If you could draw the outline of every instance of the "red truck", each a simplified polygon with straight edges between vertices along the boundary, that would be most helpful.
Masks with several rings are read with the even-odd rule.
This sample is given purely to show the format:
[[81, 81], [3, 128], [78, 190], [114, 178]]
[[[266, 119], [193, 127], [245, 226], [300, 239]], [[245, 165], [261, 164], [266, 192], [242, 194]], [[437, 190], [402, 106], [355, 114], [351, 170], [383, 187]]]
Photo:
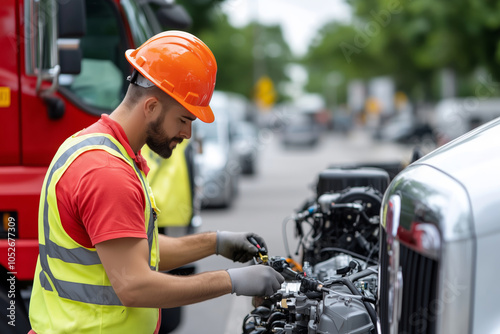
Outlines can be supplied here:
[[0, 333], [27, 333], [29, 326], [27, 311], [38, 251], [38, 216], [39, 194], [47, 168], [58, 147], [67, 137], [96, 121], [102, 113], [110, 113], [120, 102], [127, 86], [126, 77], [132, 72], [124, 56], [125, 50], [135, 48], [162, 30], [162, 26], [181, 29], [191, 22], [189, 17], [182, 7], [168, 0], [3, 0], [0, 9], [0, 44], [2, 48], [0, 55], [0, 148], [0, 254]]

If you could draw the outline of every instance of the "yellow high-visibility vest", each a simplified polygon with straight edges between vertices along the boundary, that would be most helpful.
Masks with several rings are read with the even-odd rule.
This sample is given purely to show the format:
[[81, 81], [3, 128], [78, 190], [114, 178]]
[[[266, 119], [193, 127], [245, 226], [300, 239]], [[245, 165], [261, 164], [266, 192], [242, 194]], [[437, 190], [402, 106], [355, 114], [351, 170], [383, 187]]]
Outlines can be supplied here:
[[[144, 173], [140, 170], [121, 144], [109, 134], [95, 133], [80, 136], [74, 135], [66, 140], [56, 154], [50, 165], [42, 187], [39, 211], [39, 251], [30, 306], [30, 318], [32, 329], [38, 333], [71, 333], [92, 334], [153, 333], [157, 325], [160, 310], [153, 308], [133, 308], [123, 306], [113, 288], [95, 249], [83, 247], [72, 239], [65, 231], [61, 223], [57, 206], [56, 185], [66, 170], [79, 155], [90, 150], [102, 150], [125, 161], [136, 173], [145, 193], [146, 205], [144, 216], [145, 229], [147, 233], [149, 249], [149, 263], [151, 270], [158, 270], [159, 257], [158, 242], [158, 229], [155, 222], [154, 199]], [[123, 272], [124, 280], [131, 279]]]

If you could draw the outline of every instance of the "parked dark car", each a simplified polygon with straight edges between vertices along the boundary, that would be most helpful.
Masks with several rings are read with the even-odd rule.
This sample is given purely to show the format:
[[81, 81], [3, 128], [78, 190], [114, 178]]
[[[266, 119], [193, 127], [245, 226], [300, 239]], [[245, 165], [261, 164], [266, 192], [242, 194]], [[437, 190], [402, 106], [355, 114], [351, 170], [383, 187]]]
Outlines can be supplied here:
[[286, 148], [293, 147], [310, 147], [315, 146], [319, 142], [320, 136], [320, 130], [319, 126], [315, 123], [313, 119], [304, 115], [298, 115], [293, 117], [285, 124], [282, 135], [282, 143]]

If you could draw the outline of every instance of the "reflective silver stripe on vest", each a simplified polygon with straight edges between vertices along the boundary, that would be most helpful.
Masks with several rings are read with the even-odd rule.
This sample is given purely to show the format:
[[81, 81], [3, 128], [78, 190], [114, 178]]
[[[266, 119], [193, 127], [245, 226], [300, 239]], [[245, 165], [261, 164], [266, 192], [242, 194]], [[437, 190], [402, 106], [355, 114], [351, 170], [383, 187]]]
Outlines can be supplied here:
[[84, 265], [93, 265], [101, 263], [98, 255], [96, 251], [91, 251], [85, 248], [77, 248], [71, 249], [65, 248], [57, 244], [50, 240], [46, 240], [46, 245], [40, 245], [40, 247], [46, 247], [50, 249], [50, 258], [57, 258], [67, 263], [76, 263]]
[[44, 289], [49, 291], [53, 291], [52, 288], [47, 280], [47, 279], [43, 270], [41, 270], [39, 276], [40, 282], [42, 287], [44, 287]]
[[[76, 301], [101, 305], [123, 305], [111, 286], [103, 286], [77, 283], [56, 279], [52, 273], [48, 263], [48, 257], [61, 259], [63, 261], [69, 263], [77, 263], [83, 265], [92, 265], [101, 263], [96, 252], [83, 248], [68, 249], [56, 244], [50, 240], [50, 228], [48, 216], [49, 209], [48, 198], [48, 186], [51, 183], [54, 172], [63, 167], [72, 154], [81, 149], [87, 146], [102, 145], [110, 148], [123, 155], [117, 146], [108, 138], [104, 136], [94, 136], [86, 139], [74, 145], [64, 152], [54, 164], [48, 175], [45, 190], [45, 199], [43, 209], [43, 231], [46, 245], [39, 244], [40, 262], [42, 269], [40, 276], [40, 281], [42, 288], [52, 292], [52, 288], [45, 275], [49, 277], [60, 297]], [[146, 185], [138, 168], [134, 162], [134, 167], [140, 178], [146, 193], [146, 199], [150, 205], [151, 210], [147, 233], [149, 248], [149, 264], [151, 269], [155, 271], [155, 267], [151, 266], [151, 252], [154, 230], [154, 216]]]

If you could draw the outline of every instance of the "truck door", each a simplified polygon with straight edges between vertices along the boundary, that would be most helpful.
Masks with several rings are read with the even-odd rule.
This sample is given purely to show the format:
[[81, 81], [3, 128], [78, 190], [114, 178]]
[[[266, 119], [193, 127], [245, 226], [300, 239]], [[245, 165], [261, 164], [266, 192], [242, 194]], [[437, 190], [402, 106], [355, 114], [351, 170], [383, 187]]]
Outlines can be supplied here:
[[[125, 78], [130, 71], [124, 55], [125, 50], [130, 48], [120, 12], [115, 1], [109, 0], [87, 0], [82, 2], [82, 9], [85, 13], [85, 33], [78, 39], [78, 43], [82, 58], [80, 72], [76, 74], [59, 74], [58, 79], [58, 90], [52, 94], [50, 99], [42, 98], [36, 90], [36, 78], [32, 75], [22, 77], [23, 96], [22, 115], [22, 151], [24, 163], [28, 165], [48, 165], [60, 144], [69, 136], [93, 123], [104, 113], [110, 113], [120, 102], [123, 96], [126, 82]], [[45, 33], [44, 52], [49, 53], [55, 42], [60, 44], [61, 40]], [[54, 116], [49, 109], [54, 106], [50, 103], [62, 105], [62, 111]], [[54, 16], [46, 15], [46, 27], [56, 23], [57, 14]], [[44, 82], [45, 89], [50, 86], [50, 82]], [[47, 56], [47, 62], [52, 61], [51, 57]]]
[[1, 66], [0, 75], [0, 122], [1, 126], [0, 133], [0, 165], [18, 165], [20, 161], [19, 115], [19, 74], [18, 70], [19, 60], [19, 50], [18, 46], [19, 40], [23, 38], [17, 32], [16, 12], [17, 10], [16, 1], [12, 0], [3, 0], [0, 9], [0, 22], [2, 22], [2, 28], [0, 31], [0, 44], [3, 50], [0, 54], [0, 62]]

